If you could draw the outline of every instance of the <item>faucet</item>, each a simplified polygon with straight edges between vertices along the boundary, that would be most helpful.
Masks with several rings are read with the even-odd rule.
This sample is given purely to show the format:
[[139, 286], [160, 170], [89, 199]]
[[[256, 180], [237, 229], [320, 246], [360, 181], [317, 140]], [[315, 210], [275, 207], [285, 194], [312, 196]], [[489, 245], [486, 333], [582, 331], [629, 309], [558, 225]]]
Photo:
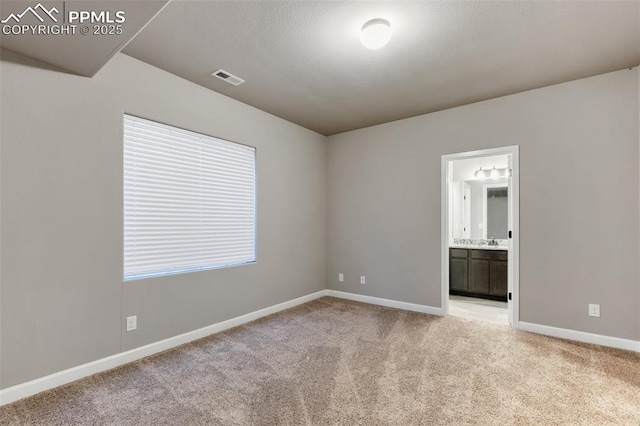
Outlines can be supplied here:
[[497, 246], [498, 244], [495, 239], [495, 237], [492, 237], [491, 241], [488, 242], [488, 245], [491, 246]]

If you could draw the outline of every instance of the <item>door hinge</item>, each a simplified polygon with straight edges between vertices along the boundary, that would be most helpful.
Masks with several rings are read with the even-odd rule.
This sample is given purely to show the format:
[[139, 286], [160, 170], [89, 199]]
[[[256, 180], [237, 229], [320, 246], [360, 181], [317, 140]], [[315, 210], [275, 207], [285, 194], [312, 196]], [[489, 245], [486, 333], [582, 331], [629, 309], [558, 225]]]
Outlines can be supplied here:
[[512, 300], [512, 294], [510, 291], [508, 294], [508, 300]]
[[508, 238], [511, 239], [512, 237], [512, 232], [510, 229], [508, 233]]

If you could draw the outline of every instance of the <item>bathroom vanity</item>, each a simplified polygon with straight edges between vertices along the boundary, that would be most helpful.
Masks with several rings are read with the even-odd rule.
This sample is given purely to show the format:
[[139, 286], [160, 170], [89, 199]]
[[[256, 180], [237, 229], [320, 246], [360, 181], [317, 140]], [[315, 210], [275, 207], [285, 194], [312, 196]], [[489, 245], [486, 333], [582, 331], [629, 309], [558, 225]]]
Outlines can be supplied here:
[[450, 294], [482, 298], [503, 301], [507, 301], [508, 281], [508, 253], [505, 247], [487, 246], [480, 248], [460, 247], [449, 247], [449, 272]]

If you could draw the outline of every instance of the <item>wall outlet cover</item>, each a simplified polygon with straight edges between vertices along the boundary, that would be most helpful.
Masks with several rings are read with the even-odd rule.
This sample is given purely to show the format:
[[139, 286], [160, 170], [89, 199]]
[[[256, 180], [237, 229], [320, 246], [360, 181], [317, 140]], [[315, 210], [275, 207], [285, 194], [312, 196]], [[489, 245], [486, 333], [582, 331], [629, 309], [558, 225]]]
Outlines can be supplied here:
[[339, 273], [338, 276], [338, 280], [339, 282], [343, 282], [344, 280], [344, 275], [341, 273]]
[[360, 284], [364, 285], [365, 283], [366, 285], [366, 281], [365, 276], [360, 276]]
[[137, 316], [131, 316], [126, 318], [126, 330], [127, 332], [132, 331], [137, 329]]
[[589, 304], [589, 316], [594, 317], [600, 317], [600, 305], [598, 304]]

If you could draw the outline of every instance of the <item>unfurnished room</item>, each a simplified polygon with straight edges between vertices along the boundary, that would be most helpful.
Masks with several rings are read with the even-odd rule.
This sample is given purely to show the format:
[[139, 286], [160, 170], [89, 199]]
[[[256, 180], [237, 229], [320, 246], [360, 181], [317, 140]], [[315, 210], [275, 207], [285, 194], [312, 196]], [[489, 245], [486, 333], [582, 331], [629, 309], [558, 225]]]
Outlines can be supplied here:
[[640, 425], [640, 1], [434, 1], [0, 0], [0, 425]]

